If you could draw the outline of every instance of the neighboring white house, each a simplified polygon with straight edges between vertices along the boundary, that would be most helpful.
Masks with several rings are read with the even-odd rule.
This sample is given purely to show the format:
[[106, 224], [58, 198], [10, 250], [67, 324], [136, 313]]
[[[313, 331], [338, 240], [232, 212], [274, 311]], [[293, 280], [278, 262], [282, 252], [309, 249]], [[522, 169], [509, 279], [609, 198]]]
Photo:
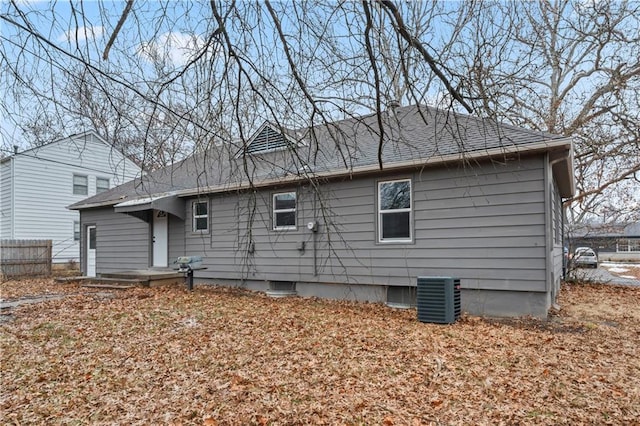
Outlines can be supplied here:
[[78, 211], [67, 210], [67, 206], [128, 181], [139, 175], [141, 169], [133, 162], [94, 132], [87, 132], [58, 140], [42, 146], [16, 153], [0, 160], [0, 239], [53, 239], [53, 262], [60, 263], [79, 259], [80, 224]]

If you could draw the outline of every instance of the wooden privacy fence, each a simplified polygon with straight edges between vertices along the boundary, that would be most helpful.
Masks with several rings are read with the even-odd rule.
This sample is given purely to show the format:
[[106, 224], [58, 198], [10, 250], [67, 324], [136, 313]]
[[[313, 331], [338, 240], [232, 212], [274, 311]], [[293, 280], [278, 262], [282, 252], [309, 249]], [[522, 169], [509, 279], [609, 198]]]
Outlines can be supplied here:
[[23, 276], [46, 276], [51, 275], [52, 261], [52, 240], [10, 240], [4, 239], [0, 241], [0, 275], [4, 278]]

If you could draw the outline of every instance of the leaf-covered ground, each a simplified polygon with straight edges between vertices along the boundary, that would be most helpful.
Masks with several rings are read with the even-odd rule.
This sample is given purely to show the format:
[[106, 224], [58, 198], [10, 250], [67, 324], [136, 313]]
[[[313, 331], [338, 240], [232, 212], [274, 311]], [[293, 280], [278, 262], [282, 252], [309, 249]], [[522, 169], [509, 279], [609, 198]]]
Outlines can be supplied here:
[[626, 263], [605, 263], [601, 263], [602, 267], [606, 269], [614, 275], [619, 276], [625, 278], [634, 278], [640, 281], [640, 264]]
[[[64, 299], [17, 307], [0, 324], [1, 351], [0, 416], [5, 424], [359, 424], [409, 425], [430, 424], [632, 424], [640, 419], [640, 288], [566, 285], [560, 297], [561, 310], [548, 321], [483, 319], [469, 316], [451, 326], [417, 323], [414, 310], [394, 310], [381, 305], [294, 298], [273, 300], [260, 294], [215, 287], [197, 286], [193, 294], [176, 287], [144, 288], [106, 293], [85, 292], [77, 286], [65, 285], [58, 288], [69, 295]], [[1, 284], [2, 295], [24, 295], [25, 281], [12, 281]], [[42, 280], [27, 284], [32, 296], [40, 287], [54, 293], [58, 284]]]

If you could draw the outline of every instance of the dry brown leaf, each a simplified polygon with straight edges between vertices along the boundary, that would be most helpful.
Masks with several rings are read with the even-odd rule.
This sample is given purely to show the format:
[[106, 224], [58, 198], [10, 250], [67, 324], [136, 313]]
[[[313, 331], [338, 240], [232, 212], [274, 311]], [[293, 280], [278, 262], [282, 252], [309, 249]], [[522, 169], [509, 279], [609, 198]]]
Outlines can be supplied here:
[[[236, 289], [199, 286], [192, 293], [177, 287], [141, 288], [114, 293], [108, 298], [71, 286], [64, 299], [16, 308], [4, 315], [0, 328], [0, 416], [10, 424], [182, 424], [186, 425], [305, 424], [518, 424], [529, 425], [582, 424], [633, 424], [640, 415], [640, 367], [636, 359], [640, 342], [640, 288], [571, 285], [564, 287], [559, 297], [562, 308], [548, 322], [528, 318], [495, 320], [467, 316], [452, 326], [418, 323], [412, 310], [393, 310], [382, 305], [297, 298], [279, 300]], [[57, 288], [48, 280], [10, 284], [29, 289], [29, 295], [46, 294]], [[11, 294], [26, 294], [2, 284]]]
[[206, 417], [203, 422], [203, 426], [217, 426], [218, 424], [216, 420], [214, 418], [210, 417]]

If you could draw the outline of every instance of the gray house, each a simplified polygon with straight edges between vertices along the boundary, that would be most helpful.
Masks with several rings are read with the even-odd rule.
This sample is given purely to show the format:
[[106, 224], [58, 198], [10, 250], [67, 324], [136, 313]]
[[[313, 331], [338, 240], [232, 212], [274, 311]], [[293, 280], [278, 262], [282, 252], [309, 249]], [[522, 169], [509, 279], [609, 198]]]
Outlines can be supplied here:
[[426, 107], [410, 106], [384, 112], [382, 132], [375, 115], [292, 131], [265, 123], [246, 144], [222, 143], [183, 161], [69, 206], [81, 212], [83, 268], [94, 261], [97, 274], [129, 269], [169, 266], [180, 255], [200, 255], [207, 269], [196, 273], [196, 279], [264, 291], [286, 289], [303, 296], [412, 304], [417, 276], [451, 276], [461, 279], [462, 309], [473, 314], [510, 316], [525, 315], [545, 316], [559, 289], [562, 272], [562, 198], [574, 194], [571, 139]]

